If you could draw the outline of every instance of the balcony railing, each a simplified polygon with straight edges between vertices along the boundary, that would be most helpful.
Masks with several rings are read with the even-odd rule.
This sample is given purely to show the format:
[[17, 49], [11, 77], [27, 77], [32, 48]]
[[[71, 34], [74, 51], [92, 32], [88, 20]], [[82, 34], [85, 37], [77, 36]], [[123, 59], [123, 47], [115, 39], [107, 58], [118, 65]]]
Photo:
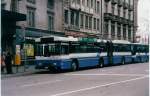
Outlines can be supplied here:
[[118, 23], [121, 23], [121, 19], [122, 21], [121, 17], [118, 17]]
[[108, 20], [111, 20], [116, 22], [120, 22], [121, 23], [122, 22], [122, 18], [121, 21], [120, 20], [121, 17], [117, 16], [118, 15], [114, 15], [111, 13], [104, 13], [104, 18]]
[[122, 19], [122, 23], [124, 24], [128, 24], [128, 23], [127, 19], [123, 18]]
[[112, 0], [112, 4], [117, 4], [117, 0]]
[[118, 6], [122, 6], [123, 4], [122, 0], [118, 0]]
[[74, 25], [70, 25], [70, 27], [69, 25], [67, 29], [72, 30], [80, 30], [79, 26]]
[[119, 21], [119, 16], [114, 16], [114, 21], [115, 21], [119, 22], [120, 20]]
[[112, 20], [113, 18], [113, 17], [112, 13], [104, 13], [104, 17], [105, 19]]

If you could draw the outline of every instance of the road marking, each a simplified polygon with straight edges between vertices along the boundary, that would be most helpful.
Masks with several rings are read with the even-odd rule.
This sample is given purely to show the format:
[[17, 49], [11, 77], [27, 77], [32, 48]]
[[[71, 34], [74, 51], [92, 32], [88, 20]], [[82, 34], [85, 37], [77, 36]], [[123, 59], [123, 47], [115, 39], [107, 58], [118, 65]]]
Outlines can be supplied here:
[[67, 75], [77, 76], [75, 75], [80, 76], [135, 76], [133, 77], [138, 76], [147, 76], [144, 74], [113, 74], [109, 73], [111, 74], [64, 74]]
[[22, 87], [26, 87], [37, 86], [41, 85], [54, 83], [62, 81], [63, 80], [54, 80], [56, 81], [43, 82], [31, 84], [27, 84], [20, 86]]
[[95, 86], [87, 88], [80, 89], [76, 90], [70, 91], [65, 92], [52, 95], [49, 96], [61, 96], [70, 94], [79, 92], [84, 91], [86, 91], [94, 89], [103, 87], [117, 84], [124, 83], [137, 80], [144, 79], [148, 77], [149, 76], [145, 76], [137, 78], [121, 81], [119, 82], [115, 82], [102, 85]]

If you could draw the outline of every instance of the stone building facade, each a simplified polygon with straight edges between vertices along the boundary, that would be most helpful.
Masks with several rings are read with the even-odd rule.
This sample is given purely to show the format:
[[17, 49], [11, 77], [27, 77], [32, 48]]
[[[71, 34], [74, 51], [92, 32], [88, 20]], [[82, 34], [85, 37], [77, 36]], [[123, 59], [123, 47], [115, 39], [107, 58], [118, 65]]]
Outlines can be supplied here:
[[[28, 35], [28, 31], [31, 32], [35, 33], [35, 35], [44, 36], [43, 32], [45, 35], [53, 33], [63, 33], [63, 35], [67, 36], [69, 35], [77, 37], [94, 37], [104, 39], [108, 39], [115, 40], [113, 39], [123, 40], [127, 40], [133, 42], [134, 42], [134, 39], [137, 26], [137, 4], [138, 0], [2, 0], [2, 9], [9, 10], [13, 9], [14, 10], [20, 13], [26, 14], [27, 15], [27, 19], [28, 20], [24, 21], [17, 22], [17, 26], [22, 26], [17, 28], [17, 30], [22, 31], [22, 27], [25, 27], [27, 37]], [[15, 9], [14, 7], [11, 1], [15, 1], [14, 6], [15, 4]], [[33, 36], [34, 38], [34, 34], [32, 34]]]

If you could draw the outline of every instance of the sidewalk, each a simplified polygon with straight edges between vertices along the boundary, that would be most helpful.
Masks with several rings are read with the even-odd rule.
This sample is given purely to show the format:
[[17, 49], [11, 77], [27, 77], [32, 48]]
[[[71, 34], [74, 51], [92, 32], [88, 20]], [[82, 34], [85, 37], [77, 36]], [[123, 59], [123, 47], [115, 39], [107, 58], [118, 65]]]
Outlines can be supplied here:
[[5, 73], [1, 73], [1, 79], [11, 77], [23, 76], [28, 75], [34, 74], [35, 73], [40, 71], [38, 70], [36, 70], [34, 65], [29, 65], [31, 66], [25, 66], [27, 67], [21, 66], [20, 67], [19, 65], [18, 70], [16, 66], [13, 66], [12, 71], [13, 69], [13, 74], [7, 74], [6, 72], [6, 68], [4, 72]]

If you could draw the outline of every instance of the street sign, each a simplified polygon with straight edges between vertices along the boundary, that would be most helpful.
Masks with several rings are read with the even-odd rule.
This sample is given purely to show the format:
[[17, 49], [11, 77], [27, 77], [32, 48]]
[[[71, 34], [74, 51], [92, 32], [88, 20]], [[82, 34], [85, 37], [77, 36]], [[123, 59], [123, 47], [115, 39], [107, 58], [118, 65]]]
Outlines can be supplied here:
[[81, 42], [96, 42], [98, 40], [95, 38], [79, 38], [78, 40]]

